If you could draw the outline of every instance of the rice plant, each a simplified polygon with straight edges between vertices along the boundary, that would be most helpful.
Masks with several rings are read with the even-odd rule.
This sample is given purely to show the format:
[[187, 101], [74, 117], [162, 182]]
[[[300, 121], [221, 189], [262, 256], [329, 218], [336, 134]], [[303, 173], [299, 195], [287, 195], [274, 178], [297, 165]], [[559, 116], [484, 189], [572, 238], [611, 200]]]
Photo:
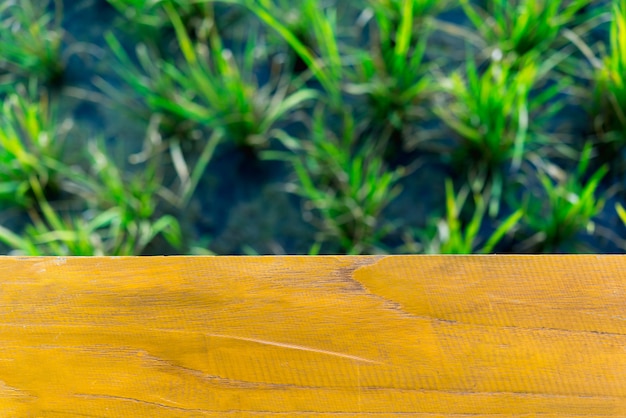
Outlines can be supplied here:
[[7, 1], [0, 3], [0, 70], [6, 75], [10, 72], [9, 81], [15, 75], [27, 78], [34, 77], [44, 82], [54, 84], [61, 78], [64, 71], [64, 61], [61, 48], [64, 34], [61, 24], [62, 14], [62, 0], [55, 0], [54, 5], [56, 10], [55, 14], [48, 12], [49, 0], [24, 0], [19, 2]]
[[23, 207], [31, 207], [34, 203], [31, 185], [34, 178], [39, 183], [47, 196], [53, 195], [58, 192], [60, 187], [55, 170], [49, 165], [49, 161], [60, 161], [62, 157], [64, 136], [71, 125], [71, 120], [60, 121], [53, 104], [50, 103], [47, 94], [42, 94], [37, 99], [35, 88], [19, 85], [14, 92], [8, 94], [3, 103], [0, 118], [0, 200]]
[[98, 256], [107, 255], [120, 256], [139, 255], [161, 233], [173, 245], [180, 246], [180, 231], [177, 221], [168, 215], [153, 222], [146, 219], [125, 219], [123, 208], [113, 207], [103, 211], [85, 210], [57, 210], [48, 202], [37, 182], [34, 178], [31, 185], [38, 202], [38, 211], [29, 210], [31, 222], [19, 235], [4, 226], [0, 226], [0, 240], [14, 249], [14, 253], [23, 255], [38, 256]]
[[595, 118], [594, 123], [602, 141], [610, 147], [602, 155], [617, 155], [626, 141], [626, 88], [626, 0], [615, 0], [613, 4], [610, 31], [610, 41], [607, 53], [597, 68], [595, 74], [594, 107], [592, 111]]
[[[325, 7], [316, 0], [304, 0], [299, 4], [299, 8], [294, 11], [296, 19], [286, 19], [289, 10], [294, 10], [293, 4], [286, 3], [279, 0], [242, 0], [241, 2], [262, 22], [282, 38], [293, 50], [326, 92], [328, 103], [336, 109], [340, 109], [343, 104], [341, 93], [343, 78], [343, 67], [342, 56], [340, 52], [336, 7]], [[282, 11], [284, 16], [277, 15], [276, 11]]]
[[[362, 98], [366, 104], [365, 117], [366, 128], [383, 141], [391, 139], [401, 143], [408, 136], [411, 125], [426, 119], [425, 104], [434, 90], [435, 82], [426, 70], [423, 62], [428, 36], [425, 26], [418, 32], [414, 31], [416, 21], [435, 5], [430, 2], [404, 1], [399, 11], [400, 2], [372, 2], [375, 27], [370, 36], [370, 50], [358, 48], [351, 54], [354, 61], [349, 74], [345, 91]], [[389, 8], [398, 12], [390, 15]]]
[[413, 253], [442, 254], [470, 254], [479, 253], [484, 254], [491, 253], [501, 240], [508, 234], [512, 234], [523, 215], [523, 209], [519, 209], [503, 220], [500, 224], [485, 240], [480, 238], [487, 209], [486, 200], [479, 194], [474, 194], [474, 212], [469, 222], [465, 223], [461, 221], [461, 212], [465, 208], [469, 191], [469, 187], [464, 187], [455, 195], [452, 182], [449, 178], [445, 180], [446, 202], [446, 216], [439, 219], [424, 230], [412, 230], [405, 234], [405, 241], [404, 250]]
[[196, 123], [175, 112], [165, 108], [160, 104], [165, 101], [175, 101], [179, 86], [173, 78], [163, 72], [164, 62], [157, 50], [145, 43], [138, 43], [135, 48], [136, 63], [127, 53], [119, 41], [111, 32], [105, 35], [110, 50], [119, 63], [113, 69], [116, 74], [131, 90], [132, 94], [124, 91], [101, 78], [96, 79], [97, 86], [116, 104], [123, 106], [124, 110], [135, 117], [147, 121], [154, 120], [155, 115], [159, 115], [159, 130], [165, 137], [192, 137], [196, 135], [194, 131], [197, 127]]
[[[551, 144], [540, 128], [564, 106], [564, 101], [557, 98], [557, 94], [568, 85], [569, 80], [565, 78], [546, 86], [540, 78], [541, 74], [533, 61], [528, 60], [515, 66], [504, 61], [492, 61], [481, 74], [473, 59], [468, 57], [465, 78], [458, 71], [439, 83], [447, 94], [447, 100], [439, 96], [434, 111], [455, 135], [457, 144], [451, 152], [452, 163], [468, 176], [470, 183], [474, 183], [482, 177], [486, 179], [484, 183], [493, 186], [490, 203], [492, 216], [496, 215], [506, 170], [510, 168], [513, 173], [519, 169], [528, 151]], [[543, 85], [541, 92], [537, 91], [538, 85]]]
[[461, 0], [461, 6], [474, 26], [479, 32], [490, 49], [496, 49], [506, 57], [515, 59], [529, 55], [537, 59], [541, 58], [553, 45], [558, 38], [563, 28], [569, 24], [583, 7], [589, 5], [589, 0], [574, 0], [570, 1], [558, 0], [486, 0], [483, 7], [473, 4], [468, 0]]
[[3, 226], [0, 226], [0, 241], [13, 248], [12, 254], [35, 256], [87, 256], [110, 255], [135, 255], [133, 254], [114, 254], [109, 252], [106, 243], [107, 238], [105, 231], [111, 226], [116, 216], [115, 211], [111, 210], [92, 216], [89, 211], [80, 212], [70, 211], [63, 213], [54, 209], [44, 196], [36, 180], [33, 179], [32, 187], [38, 200], [39, 211], [30, 210], [31, 223], [26, 226], [19, 234]]
[[439, 103], [435, 110], [445, 124], [457, 134], [460, 143], [463, 160], [467, 159], [492, 168], [497, 167], [511, 160], [517, 168], [522, 162], [525, 150], [532, 139], [529, 129], [530, 123], [530, 113], [544, 102], [537, 100], [532, 104], [529, 97], [536, 80], [536, 68], [531, 62], [518, 72], [503, 62], [493, 62], [484, 73], [480, 75], [473, 60], [468, 58], [465, 80], [458, 72], [442, 82], [444, 87], [451, 97], [449, 102]]
[[283, 157], [292, 163], [298, 182], [290, 183], [289, 189], [304, 199], [305, 216], [320, 228], [321, 234], [318, 243], [338, 243], [343, 252], [350, 254], [381, 252], [380, 241], [390, 230], [390, 226], [380, 223], [379, 218], [383, 210], [400, 192], [399, 181], [406, 172], [402, 167], [391, 171], [384, 163], [381, 155], [366, 146], [355, 147], [355, 123], [350, 113], [344, 113], [343, 128], [340, 136], [334, 136], [325, 126], [323, 111], [317, 111], [313, 123], [310, 140], [303, 141], [282, 135], [283, 143], [296, 155]]
[[[429, 1], [370, 1], [371, 7], [362, 12], [355, 27], [366, 27], [368, 13], [375, 17], [376, 31], [372, 31], [368, 44], [372, 45], [372, 51], [354, 46], [355, 40], [339, 26], [339, 6], [327, 6], [316, 0], [305, 0], [300, 8], [268, 1], [258, 2], [249, 0], [242, 2], [270, 28], [282, 36], [317, 80], [326, 93], [329, 104], [339, 109], [343, 106], [342, 91], [357, 95], [365, 95], [373, 111], [372, 117], [380, 121], [391, 116], [393, 130], [410, 116], [405, 115], [416, 110], [412, 105], [421, 99], [429, 81], [421, 64], [426, 44], [426, 37], [418, 36], [423, 30], [416, 30], [416, 22], [442, 6], [441, 2], [436, 6]], [[275, 15], [277, 10], [283, 10], [285, 19]], [[288, 16], [297, 16], [297, 19], [287, 19]]]
[[253, 149], [267, 146], [271, 137], [271, 133], [280, 119], [306, 101], [318, 96], [312, 89], [302, 89], [291, 93], [289, 80], [284, 77], [262, 86], [255, 79], [254, 68], [257, 51], [251, 39], [244, 49], [241, 64], [235, 61], [232, 51], [224, 48], [217, 32], [212, 31], [207, 45], [201, 42], [195, 43], [188, 36], [177, 12], [171, 5], [165, 5], [166, 12], [172, 21], [184, 59], [182, 64], [162, 60], [153, 62], [145, 48], [137, 50], [142, 69], [135, 69], [115, 38], [109, 34], [108, 40], [111, 47], [125, 67], [121, 75], [139, 93], [145, 96], [149, 106], [153, 111], [175, 116], [183, 121], [192, 121], [212, 131], [218, 131], [223, 138], [241, 147]]
[[271, 130], [280, 119], [306, 101], [317, 97], [317, 92], [304, 88], [290, 94], [289, 80], [282, 77], [272, 83], [260, 87], [255, 79], [253, 70], [257, 51], [253, 39], [249, 40], [243, 53], [241, 69], [235, 61], [231, 52], [223, 47], [217, 32], [212, 31], [208, 47], [201, 44], [194, 46], [185, 32], [180, 20], [173, 8], [166, 9], [173, 22], [186, 63], [185, 68], [181, 71], [170, 65], [165, 66], [165, 71], [181, 85], [180, 91], [187, 93], [178, 96], [175, 103], [168, 102], [162, 104], [189, 119], [198, 121], [215, 130], [223, 130], [223, 137], [241, 146], [255, 148], [267, 145]]
[[19, 234], [4, 226], [0, 226], [0, 241], [13, 249], [12, 255], [47, 256], [86, 255], [104, 255], [102, 239], [97, 232], [110, 219], [105, 219], [106, 215], [88, 221], [74, 214], [70, 217], [63, 217], [56, 211], [52, 207], [43, 196], [35, 179], [31, 187], [35, 190], [40, 203], [41, 215], [36, 211], [29, 211], [33, 221]]
[[562, 249], [563, 245], [574, 241], [574, 237], [579, 233], [585, 231], [593, 232], [594, 228], [593, 218], [604, 208], [605, 199], [598, 196], [601, 179], [608, 173], [608, 167], [604, 165], [594, 172], [589, 178], [585, 179], [592, 155], [592, 145], [587, 143], [581, 155], [580, 160], [575, 172], [568, 174], [549, 163], [545, 164], [538, 160], [539, 171], [537, 175], [543, 189], [539, 196], [528, 194], [523, 205], [526, 209], [523, 223], [534, 233], [521, 244], [521, 248], [542, 252], [554, 252]]
[[[310, 254], [325, 252], [359, 254], [404, 251], [418, 253], [489, 253], [500, 249], [536, 252], [586, 250], [578, 242], [585, 232], [604, 234], [620, 246], [624, 243], [595, 224], [604, 204], [603, 183], [607, 170], [598, 156], [621, 154], [626, 136], [626, 0], [612, 0], [612, 9], [584, 0], [462, 0], [458, 2], [426, 0], [299, 0], [106, 0], [122, 15], [114, 29], [126, 33], [108, 32], [104, 38], [110, 54], [102, 54], [101, 67], [112, 69], [97, 84], [129, 119], [120, 122], [116, 138], [106, 133], [107, 144], [85, 141], [85, 157], [68, 165], [66, 133], [72, 122], [59, 116], [60, 109], [76, 113], [81, 128], [92, 128], [82, 119], [94, 109], [79, 102], [87, 95], [70, 86], [54, 93], [55, 105], [33, 86], [60, 80], [69, 52], [85, 47], [62, 29], [63, 3], [75, 16], [87, 5], [57, 0], [0, 1], [0, 204], [10, 222], [25, 222], [27, 226], [0, 225], [0, 241], [24, 255], [128, 255], [153, 253], [157, 247], [203, 253], [209, 244], [206, 235], [186, 244], [178, 221], [173, 215], [190, 209], [185, 222], [200, 222], [202, 231], [216, 231], [214, 247], [221, 249], [217, 217], [228, 209], [207, 207], [216, 204], [200, 194], [223, 188], [222, 180], [239, 187], [225, 202], [255, 192], [231, 179], [203, 175], [217, 153], [225, 159], [248, 151], [254, 157], [280, 159], [287, 164], [258, 164], [247, 158], [239, 160], [268, 176], [286, 176], [285, 191], [297, 194], [304, 220], [318, 229]], [[429, 139], [424, 148], [441, 152], [429, 179], [443, 184], [444, 205], [425, 209], [433, 218], [415, 222], [426, 227], [400, 229], [402, 218], [388, 219], [387, 207], [413, 217], [398, 198], [402, 183], [420, 199], [426, 185], [407, 183], [413, 151]], [[595, 122], [592, 140], [579, 157], [576, 140], [580, 134], [570, 93], [585, 94]], [[111, 153], [133, 137], [125, 125], [132, 117], [149, 126], [143, 150], [130, 156]], [[455, 179], [437, 180], [441, 159], [454, 171]], [[83, 25], [69, 20], [63, 23], [78, 39]], [[556, 166], [581, 158], [571, 174]], [[618, 203], [613, 214], [626, 222], [626, 209]], [[588, 30], [611, 19], [608, 32]], [[581, 68], [580, 52], [591, 61], [593, 69]], [[446, 21], [458, 11], [464, 27]], [[249, 253], [263, 246], [251, 241], [243, 249]], [[301, 236], [298, 243], [284, 252], [303, 251]], [[80, 140], [78, 131], [70, 131], [68, 141]], [[466, 62], [459, 44], [467, 41]], [[32, 85], [13, 87], [26, 78]], [[603, 35], [611, 40], [603, 50]], [[594, 81], [592, 96], [586, 85]]]
[[181, 14], [192, 14], [194, 1], [190, 0], [107, 0], [109, 4], [121, 13], [127, 20], [136, 24], [157, 30], [170, 24], [169, 20], [162, 7], [163, 3], [168, 3], [174, 5]]
[[[57, 171], [63, 175], [66, 190], [74, 195], [86, 208], [84, 212], [85, 219], [76, 225], [83, 227], [98, 225], [97, 231], [103, 244], [101, 250], [110, 255], [139, 255], [157, 236], [162, 235], [170, 245], [178, 248], [181, 244], [181, 233], [178, 220], [171, 215], [161, 214], [164, 190], [160, 161], [155, 158], [151, 159], [135, 173], [125, 171], [112, 161], [99, 142], [91, 141], [88, 147], [88, 156], [90, 171], [86, 172], [75, 167], [57, 167]], [[45, 220], [52, 230], [57, 230], [64, 224], [60, 221], [51, 222], [57, 217], [51, 211]]]
[[529, 131], [529, 116], [528, 99], [535, 73], [534, 67], [528, 66], [524, 72], [516, 73], [501, 62], [493, 63], [481, 77], [472, 59], [467, 61], [467, 81], [464, 81], [459, 73], [454, 73], [444, 85], [452, 98], [451, 102], [437, 104], [434, 111], [449, 128], [455, 133], [458, 144], [451, 154], [453, 158], [452, 163], [469, 177], [470, 182], [474, 183], [476, 178], [485, 177], [484, 183], [496, 186], [492, 195], [492, 215], [496, 214], [503, 185], [503, 166], [512, 161], [514, 169], [519, 167], [524, 157], [525, 148], [529, 147], [532, 137]]
[[[214, 23], [211, 18], [214, 1], [209, 0], [107, 0], [120, 14], [123, 18], [119, 20], [117, 28], [155, 46], [166, 50], [171, 39], [172, 22], [165, 10], [165, 6], [175, 8], [188, 34], [194, 39], [200, 39], [204, 37]], [[223, 15], [220, 21], [220, 27], [229, 27], [237, 20]]]
[[[309, 70], [314, 73], [323, 69], [329, 70], [329, 75], [336, 75], [342, 65], [329, 68], [332, 64], [337, 64], [338, 53], [337, 14], [336, 8], [338, 4], [334, 1], [321, 3], [317, 0], [307, 0], [297, 3], [287, 0], [245, 0], [241, 2], [258, 17], [260, 21], [269, 28], [267, 40], [270, 51], [278, 55], [285, 56], [295, 75], [301, 75]], [[317, 55], [319, 62], [313, 60]], [[336, 93], [340, 92], [336, 84]], [[321, 76], [322, 85], [325, 77]]]

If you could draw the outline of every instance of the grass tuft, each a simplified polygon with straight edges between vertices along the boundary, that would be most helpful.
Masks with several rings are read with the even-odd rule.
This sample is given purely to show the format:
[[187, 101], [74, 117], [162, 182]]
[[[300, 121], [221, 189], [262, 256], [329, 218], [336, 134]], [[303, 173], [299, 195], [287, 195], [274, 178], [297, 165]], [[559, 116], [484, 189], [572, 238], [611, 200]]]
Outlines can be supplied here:
[[0, 69], [7, 77], [10, 83], [14, 76], [25, 78], [35, 78], [45, 83], [52, 84], [57, 84], [62, 77], [65, 65], [61, 48], [64, 34], [61, 24], [62, 12], [62, 0], [55, 0], [56, 15], [47, 11], [50, 0], [24, 0], [19, 2], [5, 1], [0, 6]]
[[400, 193], [399, 180], [406, 174], [403, 168], [392, 170], [386, 167], [381, 155], [373, 152], [371, 148], [356, 146], [355, 123], [350, 113], [344, 113], [342, 136], [335, 136], [325, 128], [323, 112], [318, 109], [314, 119], [310, 139], [302, 141], [283, 135], [283, 143], [295, 153], [286, 157], [293, 165], [298, 182], [289, 183], [289, 189], [304, 198], [305, 216], [320, 228], [320, 243], [338, 244], [343, 252], [350, 254], [377, 253], [383, 251], [379, 241], [391, 231], [391, 227], [380, 222], [379, 218], [384, 210]]
[[587, 169], [591, 162], [593, 149], [591, 143], [587, 143], [581, 155], [580, 160], [575, 172], [568, 174], [552, 164], [540, 163], [538, 177], [542, 187], [541, 196], [532, 196], [528, 194], [524, 203], [525, 213], [523, 223], [533, 232], [532, 236], [520, 244], [522, 248], [540, 252], [554, 252], [563, 250], [565, 246], [569, 250], [576, 250], [576, 246], [570, 244], [576, 242], [575, 237], [578, 233], [585, 231], [593, 232], [595, 226], [593, 219], [604, 208], [605, 198], [598, 197], [600, 182], [609, 170], [605, 165], [596, 170], [588, 179], [585, 178]]

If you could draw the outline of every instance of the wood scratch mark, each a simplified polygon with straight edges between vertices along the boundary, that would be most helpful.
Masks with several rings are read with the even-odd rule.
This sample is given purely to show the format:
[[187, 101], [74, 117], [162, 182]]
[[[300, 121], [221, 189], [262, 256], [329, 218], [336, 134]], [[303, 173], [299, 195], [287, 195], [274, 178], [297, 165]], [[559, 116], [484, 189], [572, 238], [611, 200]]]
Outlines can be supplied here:
[[3, 398], [9, 396], [15, 397], [30, 398], [34, 398], [34, 396], [30, 394], [25, 391], [7, 384], [4, 380], [0, 380], [0, 390]]
[[212, 411], [200, 409], [194, 409], [178, 407], [164, 404], [157, 402], [153, 402], [131, 397], [125, 397], [112, 395], [102, 394], [96, 394], [76, 393], [72, 395], [77, 398], [92, 399], [102, 399], [112, 401], [129, 402], [142, 404], [149, 405], [168, 410], [178, 411], [193, 412], [207, 413]]
[[299, 345], [279, 342], [246, 337], [242, 337], [222, 334], [205, 334], [210, 337], [233, 339], [252, 342], [260, 344], [275, 346], [279, 347], [312, 352], [334, 356], [372, 364], [385, 364], [381, 362], [361, 357], [343, 353], [320, 349]]

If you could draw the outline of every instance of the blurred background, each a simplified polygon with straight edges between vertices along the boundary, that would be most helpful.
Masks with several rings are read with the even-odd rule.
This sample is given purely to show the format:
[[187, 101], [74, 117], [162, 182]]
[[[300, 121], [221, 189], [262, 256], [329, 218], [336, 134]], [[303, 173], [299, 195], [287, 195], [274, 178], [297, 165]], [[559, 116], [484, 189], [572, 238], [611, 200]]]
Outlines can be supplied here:
[[226, 254], [577, 253], [620, 253], [626, 251], [626, 1], [490, 0], [349, 0], [240, 0], [218, 1], [166, 0], [2, 0], [0, 6], [0, 250], [3, 254], [57, 255]]

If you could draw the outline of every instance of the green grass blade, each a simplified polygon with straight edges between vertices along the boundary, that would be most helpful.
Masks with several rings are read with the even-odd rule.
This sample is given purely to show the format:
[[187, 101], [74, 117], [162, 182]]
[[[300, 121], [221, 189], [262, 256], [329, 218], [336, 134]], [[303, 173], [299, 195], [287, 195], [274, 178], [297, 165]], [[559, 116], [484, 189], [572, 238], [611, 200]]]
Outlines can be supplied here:
[[499, 226], [484, 245], [480, 251], [480, 253], [486, 254], [492, 252], [494, 248], [509, 231], [511, 231], [524, 215], [524, 209], [519, 209], [504, 220]]
[[403, 0], [401, 19], [400, 24], [396, 38], [396, 44], [394, 50], [394, 73], [398, 74], [406, 64], [407, 60], [407, 56], [410, 46], [413, 27], [413, 10], [414, 0]]
[[616, 212], [623, 223], [626, 227], [626, 210], [620, 203], [616, 203], [615, 206], [615, 208]]
[[171, 21], [174, 27], [181, 50], [187, 62], [191, 65], [195, 65], [197, 62], [197, 57], [191, 41], [188, 36], [183, 23], [179, 15], [173, 5], [166, 1], [163, 6]]

